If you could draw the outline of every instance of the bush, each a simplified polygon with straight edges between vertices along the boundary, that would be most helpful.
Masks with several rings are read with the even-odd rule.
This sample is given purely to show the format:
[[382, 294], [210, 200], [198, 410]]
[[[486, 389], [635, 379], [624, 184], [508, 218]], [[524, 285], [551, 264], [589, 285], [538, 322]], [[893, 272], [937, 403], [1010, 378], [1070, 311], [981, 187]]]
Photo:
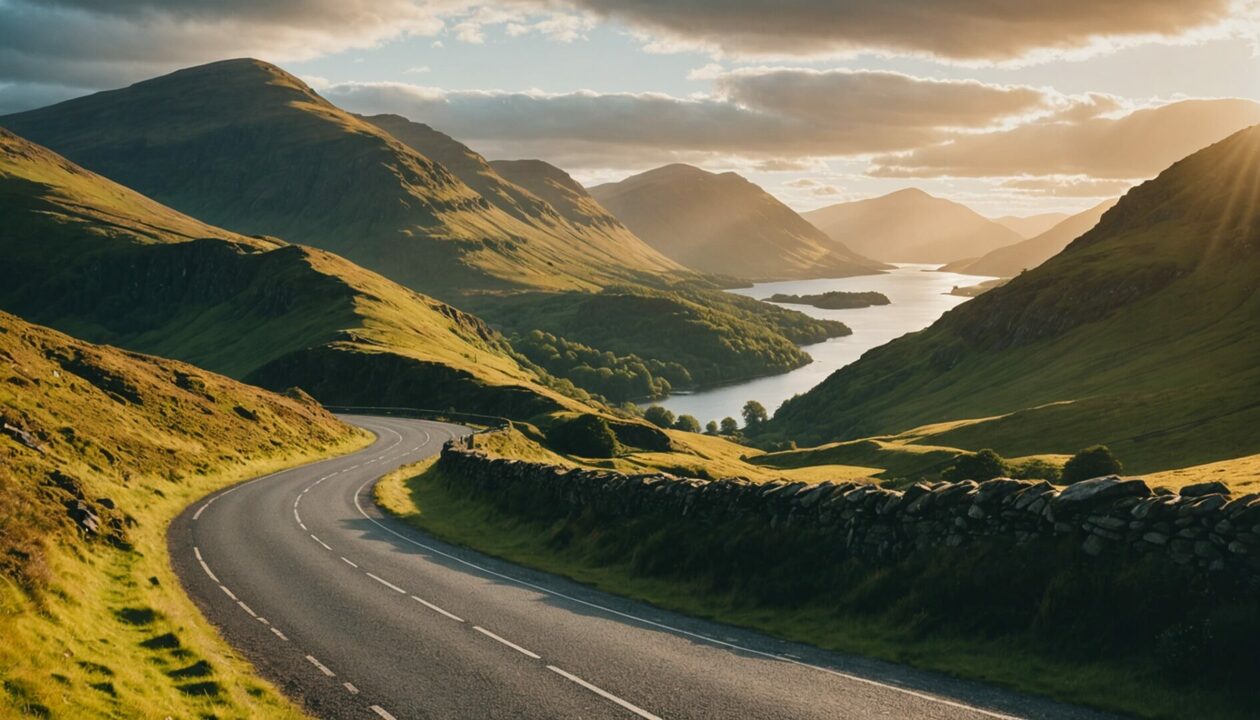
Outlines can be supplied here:
[[698, 433], [702, 430], [698, 419], [691, 415], [684, 414], [679, 416], [673, 426], [675, 429], [688, 432]]
[[619, 449], [619, 444], [614, 433], [604, 418], [589, 414], [584, 414], [575, 418], [557, 423], [547, 431], [547, 440], [552, 447], [561, 452], [586, 457], [614, 457]]
[[1105, 445], [1097, 445], [1077, 452], [1065, 465], [1061, 477], [1061, 483], [1070, 484], [1084, 480], [1110, 475], [1120, 474], [1123, 470], [1122, 465]]
[[662, 406], [654, 405], [647, 408], [644, 413], [644, 418], [650, 422], [662, 428], [671, 428], [674, 424], [675, 418], [672, 412]]
[[713, 435], [717, 435], [719, 432], [719, 426], [717, 421], [711, 420], [705, 425], [705, 430], [706, 434]]
[[1045, 480], [1053, 483], [1059, 481], [1062, 471], [1058, 466], [1051, 462], [1039, 459], [1034, 459], [1009, 468], [1011, 477], [1018, 479], [1032, 479]]
[[723, 435], [732, 436], [737, 434], [740, 429], [736, 420], [728, 416], [722, 419], [720, 425], [720, 433]]
[[980, 482], [1007, 475], [1009, 470], [1006, 461], [992, 449], [983, 449], [977, 452], [960, 455], [954, 461], [953, 465], [942, 473], [942, 478], [949, 481], [956, 482], [964, 480], [973, 480]]

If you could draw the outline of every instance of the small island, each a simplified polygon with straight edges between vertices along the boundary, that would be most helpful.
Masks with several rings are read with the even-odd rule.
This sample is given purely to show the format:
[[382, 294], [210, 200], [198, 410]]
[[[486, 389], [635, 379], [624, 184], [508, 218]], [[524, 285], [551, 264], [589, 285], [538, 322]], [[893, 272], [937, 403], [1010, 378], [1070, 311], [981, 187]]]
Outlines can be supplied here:
[[987, 280], [972, 286], [954, 286], [948, 294], [956, 296], [969, 297], [976, 297], [988, 291], [1004, 285], [1011, 280], [1008, 278], [998, 278]]
[[877, 292], [856, 292], [830, 291], [820, 294], [798, 295], [777, 293], [769, 297], [767, 301], [775, 303], [808, 305], [823, 309], [852, 309], [886, 305], [890, 304], [889, 298], [881, 293]]

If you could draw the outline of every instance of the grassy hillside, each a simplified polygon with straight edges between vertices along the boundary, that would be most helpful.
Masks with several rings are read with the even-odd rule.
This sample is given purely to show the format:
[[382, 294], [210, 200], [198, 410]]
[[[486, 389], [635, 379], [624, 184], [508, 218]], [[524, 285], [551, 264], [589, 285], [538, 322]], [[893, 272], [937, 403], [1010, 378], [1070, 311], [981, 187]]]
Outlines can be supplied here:
[[810, 442], [893, 433], [926, 423], [969, 418], [988, 418], [935, 435], [938, 444], [969, 449], [993, 447], [1006, 456], [1071, 452], [1096, 443], [1107, 443], [1133, 473], [1198, 465], [1260, 452], [1260, 363], [1260, 334], [1256, 330], [1260, 299], [1260, 129], [1248, 129], [1180, 161], [1156, 178], [1129, 192], [1094, 228], [1046, 263], [953, 310], [929, 328], [872, 351], [804, 395], [787, 402], [772, 421], [771, 431]]
[[160, 717], [304, 717], [227, 646], [181, 591], [167, 560], [165, 534], [168, 521], [197, 497], [236, 481], [356, 447], [369, 439], [335, 420], [310, 400], [278, 396], [181, 363], [94, 346], [0, 312], [0, 574], [0, 716], [84, 718]]
[[576, 242], [571, 234], [557, 234], [522, 219], [537, 209], [523, 206], [514, 214], [479, 194], [450, 170], [377, 127], [330, 104], [297, 78], [262, 61], [239, 59], [190, 68], [124, 88], [0, 118], [0, 125], [186, 214], [239, 233], [275, 235], [327, 249], [412, 288], [447, 299], [464, 292], [515, 289], [589, 289], [659, 271], [662, 259], [614, 253], [607, 245]]
[[932, 196], [918, 189], [911, 188], [875, 198], [838, 204], [805, 213], [804, 218], [835, 240], [845, 242], [857, 252], [880, 261], [918, 263], [948, 263], [964, 258], [974, 258], [997, 248], [1018, 242], [1024, 238], [1016, 232], [980, 215], [963, 205]]
[[[522, 335], [538, 330], [615, 355], [634, 355], [643, 360], [681, 368], [683, 373], [664, 368], [657, 374], [667, 379], [676, 389], [784, 372], [811, 362], [811, 357], [798, 346], [852, 333], [848, 327], [836, 321], [822, 320], [741, 296], [710, 289], [680, 288], [657, 289], [640, 286], [610, 287], [599, 293], [530, 293], [502, 300], [489, 298], [474, 306], [479, 314], [508, 331]], [[548, 368], [554, 367], [531, 353], [532, 345], [522, 343], [521, 350]], [[579, 383], [578, 373], [556, 372]]]
[[688, 165], [674, 164], [591, 189], [589, 193], [640, 237], [664, 255], [696, 271], [758, 280], [849, 276], [875, 273], [886, 267], [852, 252], [841, 240], [830, 239], [786, 206], [757, 186], [734, 173], [713, 174]]
[[364, 118], [418, 152], [445, 167], [494, 206], [568, 247], [579, 249], [593, 261], [634, 268], [649, 274], [680, 272], [684, 269], [648, 246], [595, 202], [561, 170], [540, 161], [491, 164], [470, 148], [438, 130], [396, 115], [377, 115]]
[[539, 386], [537, 376], [514, 361], [504, 341], [478, 319], [399, 286], [331, 254], [270, 239], [248, 238], [197, 222], [73, 164], [47, 150], [0, 129], [0, 207], [6, 220], [0, 228], [0, 307], [85, 338], [186, 360], [206, 368], [278, 389], [299, 384], [324, 402], [411, 405], [523, 416], [564, 408], [568, 401]]
[[940, 270], [949, 272], [998, 277], [1012, 277], [1027, 269], [1035, 267], [1062, 251], [1069, 244], [1095, 226], [1105, 212], [1116, 204], [1117, 198], [1105, 201], [1087, 210], [1069, 217], [1042, 233], [1023, 241], [994, 250], [980, 257], [947, 264]]

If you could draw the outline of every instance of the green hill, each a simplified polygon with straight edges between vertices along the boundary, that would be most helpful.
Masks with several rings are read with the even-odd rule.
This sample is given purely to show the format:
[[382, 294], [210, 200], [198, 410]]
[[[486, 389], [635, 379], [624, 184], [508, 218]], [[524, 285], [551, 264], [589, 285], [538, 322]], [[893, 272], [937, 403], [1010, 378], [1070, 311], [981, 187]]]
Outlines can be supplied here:
[[368, 440], [299, 394], [285, 398], [182, 363], [84, 343], [0, 311], [0, 638], [0, 717], [301, 717], [302, 713], [263, 680], [221, 638], [182, 591], [168, 561], [165, 533], [170, 520], [198, 497], [228, 484], [354, 448]]
[[[384, 130], [416, 151], [440, 163], [495, 207], [596, 261], [646, 272], [649, 279], [653, 274], [682, 272], [683, 268], [648, 246], [595, 202], [561, 170], [540, 161], [522, 161], [511, 163], [490, 163], [470, 148], [438, 130], [396, 115], [377, 115], [362, 118]], [[585, 199], [577, 195], [571, 186], [576, 186]]]
[[261, 61], [239, 58], [186, 69], [127, 87], [0, 118], [0, 125], [190, 216], [240, 233], [273, 235], [328, 249], [411, 288], [450, 300], [461, 293], [518, 289], [581, 290], [654, 274], [674, 267], [658, 255], [619, 253], [607, 243], [583, 242], [552, 212], [553, 228], [537, 215], [547, 204], [519, 195], [515, 212], [504, 211], [507, 198], [486, 199], [452, 171], [371, 123], [338, 109], [292, 75]]
[[761, 188], [733, 172], [717, 174], [684, 164], [672, 164], [615, 182], [590, 188], [590, 194], [642, 239], [668, 257], [695, 271], [760, 280], [837, 277], [878, 273], [887, 267], [851, 251], [842, 240], [830, 238]]
[[539, 385], [538, 375], [516, 363], [502, 338], [474, 317], [402, 287], [331, 254], [269, 238], [245, 237], [200, 223], [65, 160], [54, 153], [0, 129], [0, 253], [0, 307], [84, 338], [178, 358], [274, 389], [300, 385], [324, 402], [347, 404], [396, 404], [526, 416], [567, 407], [571, 403]]
[[1106, 211], [1116, 204], [1117, 198], [1105, 201], [1095, 206], [1063, 220], [1044, 232], [1022, 241], [996, 249], [980, 257], [947, 264], [940, 269], [943, 271], [994, 277], [1012, 277], [1025, 270], [1039, 265], [1060, 252], [1070, 243], [1096, 225]]
[[875, 349], [804, 395], [787, 402], [772, 421], [771, 431], [809, 442], [894, 433], [932, 422], [970, 418], [985, 419], [933, 435], [933, 443], [970, 449], [993, 447], [1006, 456], [1072, 452], [1095, 443], [1108, 444], [1132, 472], [1144, 472], [1203, 463], [1260, 452], [1260, 332], [1260, 127], [1253, 127], [1188, 157], [1127, 194], [1095, 227], [1049, 261], [954, 309], [929, 328]]

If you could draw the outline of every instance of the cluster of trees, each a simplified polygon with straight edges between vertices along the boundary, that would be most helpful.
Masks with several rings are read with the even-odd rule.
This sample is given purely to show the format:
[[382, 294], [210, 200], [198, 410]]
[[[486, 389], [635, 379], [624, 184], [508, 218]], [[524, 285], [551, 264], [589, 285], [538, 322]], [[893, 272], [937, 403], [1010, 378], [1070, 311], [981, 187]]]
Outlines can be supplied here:
[[692, 380], [688, 370], [678, 363], [642, 358], [635, 354], [621, 355], [604, 351], [539, 330], [533, 330], [523, 335], [513, 336], [511, 344], [520, 354], [552, 375], [569, 380], [576, 386], [591, 393], [595, 393], [612, 402], [622, 402], [636, 398], [660, 398], [668, 395], [675, 385], [690, 385]]
[[1021, 479], [1041, 479], [1061, 484], [1069, 484], [1097, 477], [1122, 473], [1123, 466], [1105, 445], [1098, 445], [1078, 451], [1061, 469], [1052, 463], [1036, 460], [1014, 465], [991, 449], [983, 449], [974, 453], [966, 453], [957, 457], [949, 468], [942, 472], [942, 478], [950, 481], [973, 480], [981, 482], [999, 477], [1011, 477]]
[[[661, 428], [669, 428], [693, 432], [701, 432], [700, 422], [692, 415], [684, 414], [676, 417], [669, 409], [653, 404], [642, 413], [645, 419]], [[745, 423], [744, 431], [753, 433], [760, 429], [768, 419], [768, 414], [764, 406], [756, 400], [749, 400], [744, 406], [741, 413]], [[741, 430], [738, 421], [728, 416], [719, 421], [711, 420], [704, 426], [704, 432], [711, 435], [719, 435], [731, 437], [741, 437]]]

